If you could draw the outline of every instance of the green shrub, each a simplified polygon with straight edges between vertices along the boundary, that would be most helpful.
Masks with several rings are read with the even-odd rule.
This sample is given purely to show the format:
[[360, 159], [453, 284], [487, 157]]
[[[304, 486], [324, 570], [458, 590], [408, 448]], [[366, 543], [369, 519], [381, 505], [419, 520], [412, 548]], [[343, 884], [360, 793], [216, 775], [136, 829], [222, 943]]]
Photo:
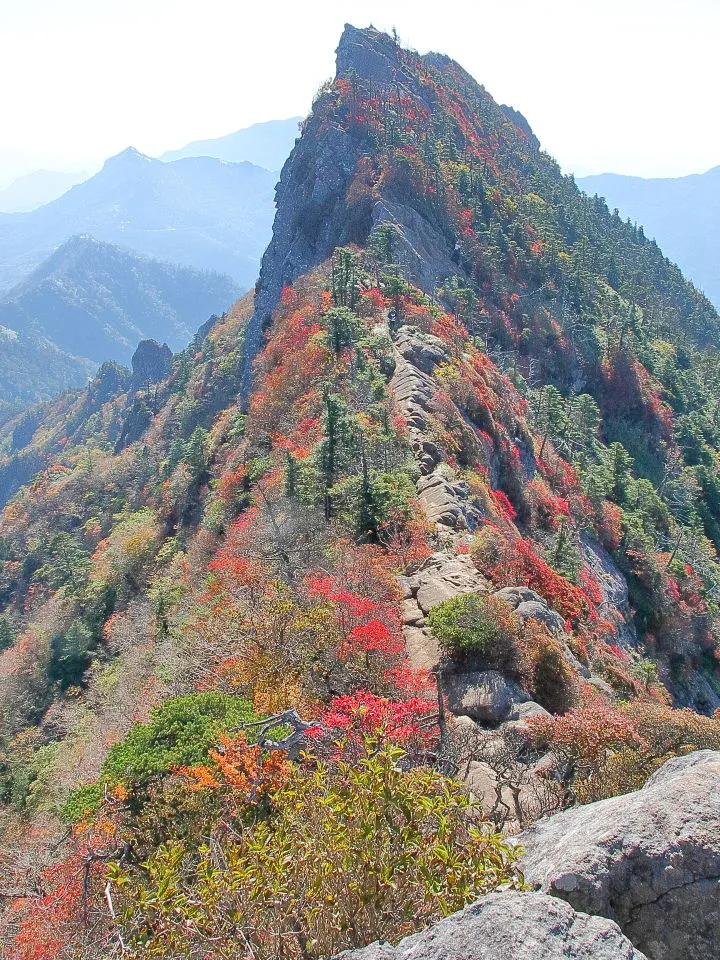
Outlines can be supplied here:
[[290, 767], [287, 781], [273, 791], [270, 815], [248, 817], [243, 828], [226, 833], [212, 845], [193, 850], [187, 843], [172, 842], [156, 848], [141, 866], [111, 866], [111, 883], [121, 893], [124, 941], [143, 952], [148, 948], [157, 960], [206, 955], [209, 942], [218, 957], [248, 955], [260, 960], [296, 957], [314, 960], [381, 939], [393, 942], [459, 909], [499, 886], [521, 887], [513, 867], [517, 853], [478, 821], [465, 788], [428, 768], [404, 769], [403, 751], [387, 746], [356, 763]]
[[113, 746], [103, 764], [101, 781], [83, 786], [73, 792], [62, 810], [63, 818], [72, 822], [88, 810], [93, 811], [102, 798], [104, 784], [112, 785], [121, 782], [131, 791], [130, 804], [138, 808], [143, 804], [149, 783], [179, 767], [196, 765], [206, 761], [208, 749], [216, 744], [218, 735], [245, 722], [258, 719], [250, 703], [243, 698], [212, 692], [204, 692], [169, 699], [153, 710], [150, 722], [135, 724], [121, 741]]
[[501, 669], [509, 668], [515, 661], [517, 645], [521, 635], [520, 623], [503, 601], [492, 597], [481, 597], [475, 594], [466, 594], [441, 602], [429, 612], [428, 622], [441, 647], [446, 654], [455, 659], [471, 656], [481, 659], [491, 666]]

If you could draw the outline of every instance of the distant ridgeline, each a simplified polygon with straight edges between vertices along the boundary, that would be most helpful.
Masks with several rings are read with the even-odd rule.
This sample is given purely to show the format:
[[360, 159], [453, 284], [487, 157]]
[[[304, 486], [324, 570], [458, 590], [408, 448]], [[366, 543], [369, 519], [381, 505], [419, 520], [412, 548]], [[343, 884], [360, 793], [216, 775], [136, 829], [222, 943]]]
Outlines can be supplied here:
[[154, 261], [83, 235], [65, 242], [24, 281], [0, 298], [0, 324], [5, 329], [0, 352], [0, 401], [22, 403], [51, 398], [67, 389], [85, 386], [104, 358], [128, 363], [139, 341], [147, 336], [167, 341], [175, 350], [184, 347], [194, 335], [197, 319], [224, 312], [237, 298], [239, 290], [228, 276]]
[[[35, 958], [53, 958], [62, 950], [150, 950], [154, 956], [237, 955], [239, 941], [257, 958], [318, 958], [380, 938], [393, 942], [500, 885], [515, 885], [514, 852], [470, 817], [462, 779], [473, 769], [492, 770], [483, 811], [506, 834], [557, 809], [637, 789], [669, 756], [720, 744], [717, 605], [720, 592], [720, 366], [717, 312], [642, 233], [581, 192], [543, 151], [521, 114], [500, 104], [448, 57], [404, 50], [389, 35], [347, 26], [337, 52], [337, 76], [321, 88], [278, 184], [276, 221], [256, 287], [175, 355], [153, 343], [136, 354], [133, 374], [108, 363], [87, 389], [36, 407], [0, 426], [0, 644], [0, 726], [8, 888], [43, 892], [17, 898], [7, 917], [14, 950], [34, 936]], [[270, 715], [266, 735], [281, 747], [268, 752], [254, 743]]]
[[258, 263], [269, 237], [273, 214], [273, 192], [277, 175], [247, 162], [230, 163], [210, 157], [192, 157], [167, 163], [143, 155], [131, 148], [108, 160], [96, 175], [72, 188], [56, 200], [28, 213], [0, 213], [0, 291], [19, 283], [57, 247], [74, 234], [84, 234], [171, 263], [228, 274], [244, 291], [256, 280]]
[[605, 198], [611, 209], [618, 208], [620, 215], [641, 224], [647, 236], [652, 237], [661, 245], [663, 250], [714, 303], [716, 307], [720, 306], [720, 266], [717, 255], [717, 249], [720, 242], [720, 165], [704, 173], [675, 178], [644, 178], [607, 174], [578, 179], [579, 186], [589, 194], [596, 194]]

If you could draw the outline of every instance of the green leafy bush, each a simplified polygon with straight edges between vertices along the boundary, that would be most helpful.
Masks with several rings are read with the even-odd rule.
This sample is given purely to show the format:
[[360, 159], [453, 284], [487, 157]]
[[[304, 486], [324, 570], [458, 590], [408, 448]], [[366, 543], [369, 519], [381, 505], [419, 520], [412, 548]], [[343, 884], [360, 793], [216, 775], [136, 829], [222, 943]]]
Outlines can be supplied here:
[[503, 601], [492, 597], [481, 597], [475, 594], [465, 594], [442, 602], [431, 610], [427, 620], [445, 653], [454, 658], [472, 656], [483, 660], [493, 667], [506, 668], [512, 665], [516, 657], [517, 645], [521, 635], [520, 623]]
[[104, 784], [123, 783], [131, 792], [130, 803], [137, 807], [143, 804], [149, 783], [169, 773], [175, 768], [199, 764], [206, 760], [208, 751], [217, 741], [218, 735], [245, 722], [258, 719], [249, 702], [243, 698], [212, 692], [205, 692], [171, 698], [155, 709], [149, 722], [135, 724], [121, 741], [113, 746], [103, 764], [101, 781], [83, 786], [73, 792], [62, 811], [63, 819], [75, 821], [87, 811], [93, 811], [102, 797]]
[[212, 846], [193, 850], [187, 843], [171, 842], [156, 849], [141, 868], [111, 866], [111, 882], [123, 898], [123, 940], [160, 959], [201, 955], [212, 941], [214, 957], [235, 958], [238, 944], [257, 960], [325, 957], [381, 939], [393, 941], [451, 913], [501, 885], [521, 886], [513, 867], [516, 853], [499, 837], [474, 820], [472, 803], [463, 787], [426, 767], [405, 771], [403, 751], [386, 746], [354, 763], [290, 767], [287, 780], [273, 790], [271, 813], [247, 818], [244, 828], [224, 835]]

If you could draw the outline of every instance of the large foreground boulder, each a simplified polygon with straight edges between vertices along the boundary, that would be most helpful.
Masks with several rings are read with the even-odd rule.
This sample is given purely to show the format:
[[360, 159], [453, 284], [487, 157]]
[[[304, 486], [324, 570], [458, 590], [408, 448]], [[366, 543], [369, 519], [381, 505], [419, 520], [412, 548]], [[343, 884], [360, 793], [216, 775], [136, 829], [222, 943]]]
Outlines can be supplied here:
[[378, 943], [339, 955], [345, 960], [645, 960], [612, 921], [576, 912], [562, 901], [541, 894], [506, 892], [487, 895], [476, 903], [421, 932], [403, 940], [394, 948], [388, 944]]
[[615, 920], [630, 940], [653, 960], [709, 960], [720, 955], [720, 752], [700, 751], [668, 761], [639, 791], [566, 811], [539, 822], [518, 836], [518, 842], [526, 849], [521, 864], [527, 882], [570, 903], [575, 909]]

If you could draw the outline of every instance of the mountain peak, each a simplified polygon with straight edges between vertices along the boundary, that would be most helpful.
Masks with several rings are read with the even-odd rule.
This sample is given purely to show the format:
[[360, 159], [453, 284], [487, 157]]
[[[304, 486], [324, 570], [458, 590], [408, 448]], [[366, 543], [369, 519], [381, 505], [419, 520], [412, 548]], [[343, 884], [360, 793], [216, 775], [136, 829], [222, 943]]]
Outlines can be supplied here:
[[131, 168], [140, 163], [150, 164], [153, 163], [153, 159], [142, 153], [135, 148], [130, 146], [114, 156], [107, 159], [103, 166], [103, 171], [122, 168]]
[[336, 52], [337, 78], [347, 78], [354, 74], [362, 78], [385, 84], [392, 82], [402, 70], [401, 49], [392, 37], [377, 30], [372, 26], [362, 29], [346, 24]]

